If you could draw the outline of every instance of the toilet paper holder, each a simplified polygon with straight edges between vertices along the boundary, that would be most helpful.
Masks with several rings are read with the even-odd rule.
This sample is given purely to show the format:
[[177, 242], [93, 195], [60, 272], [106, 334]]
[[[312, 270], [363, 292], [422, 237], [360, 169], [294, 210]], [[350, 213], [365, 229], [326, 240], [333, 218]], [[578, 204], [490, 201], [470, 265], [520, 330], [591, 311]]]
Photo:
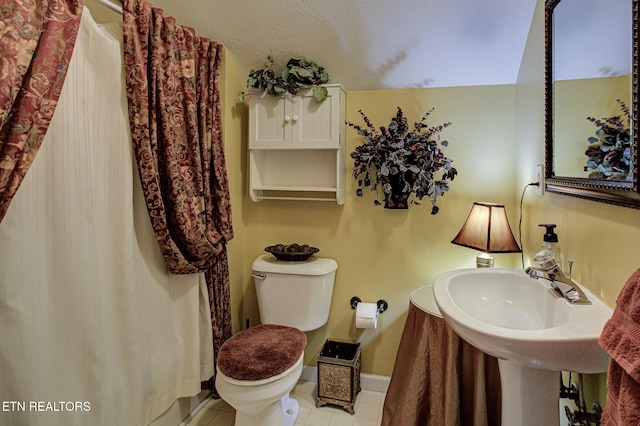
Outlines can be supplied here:
[[[388, 306], [388, 304], [385, 300], [381, 299], [377, 301], [377, 309], [380, 314], [387, 310]], [[351, 297], [350, 304], [351, 307], [354, 311], [357, 307], [358, 303], [362, 302], [362, 300], [357, 296]]]

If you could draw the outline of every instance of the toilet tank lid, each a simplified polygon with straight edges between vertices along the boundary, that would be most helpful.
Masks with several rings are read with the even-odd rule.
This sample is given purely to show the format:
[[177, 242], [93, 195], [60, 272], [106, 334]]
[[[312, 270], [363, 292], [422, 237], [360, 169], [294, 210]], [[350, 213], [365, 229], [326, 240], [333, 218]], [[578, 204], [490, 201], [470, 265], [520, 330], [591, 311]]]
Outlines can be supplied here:
[[252, 270], [255, 272], [273, 273], [299, 275], [325, 275], [335, 271], [338, 267], [337, 263], [334, 259], [326, 258], [319, 258], [312, 256], [309, 260], [302, 262], [293, 262], [276, 260], [271, 254], [260, 255], [253, 263]]

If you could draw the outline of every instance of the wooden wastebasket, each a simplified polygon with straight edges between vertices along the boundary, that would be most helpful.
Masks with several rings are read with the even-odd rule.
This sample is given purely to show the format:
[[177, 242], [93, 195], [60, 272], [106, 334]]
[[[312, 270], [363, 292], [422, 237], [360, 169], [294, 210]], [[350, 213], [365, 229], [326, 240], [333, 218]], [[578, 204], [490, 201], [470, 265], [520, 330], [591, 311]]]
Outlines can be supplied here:
[[327, 339], [317, 358], [318, 368], [318, 398], [315, 407], [321, 407], [326, 404], [332, 404], [342, 406], [349, 414], [353, 415], [356, 396], [361, 389], [360, 383], [361, 353], [360, 343]]

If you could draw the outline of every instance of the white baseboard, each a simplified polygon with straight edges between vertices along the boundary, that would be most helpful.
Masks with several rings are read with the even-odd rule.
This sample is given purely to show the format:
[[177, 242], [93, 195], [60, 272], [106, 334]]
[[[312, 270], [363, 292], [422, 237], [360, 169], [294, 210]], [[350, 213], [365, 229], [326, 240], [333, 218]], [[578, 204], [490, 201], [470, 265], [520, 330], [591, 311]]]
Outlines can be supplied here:
[[[362, 389], [379, 392], [386, 393], [388, 389], [390, 381], [390, 377], [363, 373], [360, 376], [360, 381]], [[317, 383], [318, 380], [317, 375], [317, 366], [304, 366], [302, 371], [301, 380], [313, 382]]]

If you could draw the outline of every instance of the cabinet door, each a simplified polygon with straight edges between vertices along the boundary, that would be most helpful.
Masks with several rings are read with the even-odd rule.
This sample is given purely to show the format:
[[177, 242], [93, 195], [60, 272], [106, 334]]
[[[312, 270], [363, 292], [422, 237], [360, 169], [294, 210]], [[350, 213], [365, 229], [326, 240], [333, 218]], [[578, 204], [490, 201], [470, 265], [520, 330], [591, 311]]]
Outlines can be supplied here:
[[318, 103], [313, 96], [311, 90], [303, 92], [292, 98], [292, 143], [294, 148], [338, 148], [340, 139], [340, 126], [342, 125], [340, 117], [340, 112], [341, 92], [339, 88], [328, 88], [328, 97], [323, 102]]
[[250, 105], [251, 111], [249, 125], [249, 134], [250, 148], [257, 149], [280, 148], [291, 148], [291, 100], [287, 97], [277, 97], [264, 94], [250, 97]]

